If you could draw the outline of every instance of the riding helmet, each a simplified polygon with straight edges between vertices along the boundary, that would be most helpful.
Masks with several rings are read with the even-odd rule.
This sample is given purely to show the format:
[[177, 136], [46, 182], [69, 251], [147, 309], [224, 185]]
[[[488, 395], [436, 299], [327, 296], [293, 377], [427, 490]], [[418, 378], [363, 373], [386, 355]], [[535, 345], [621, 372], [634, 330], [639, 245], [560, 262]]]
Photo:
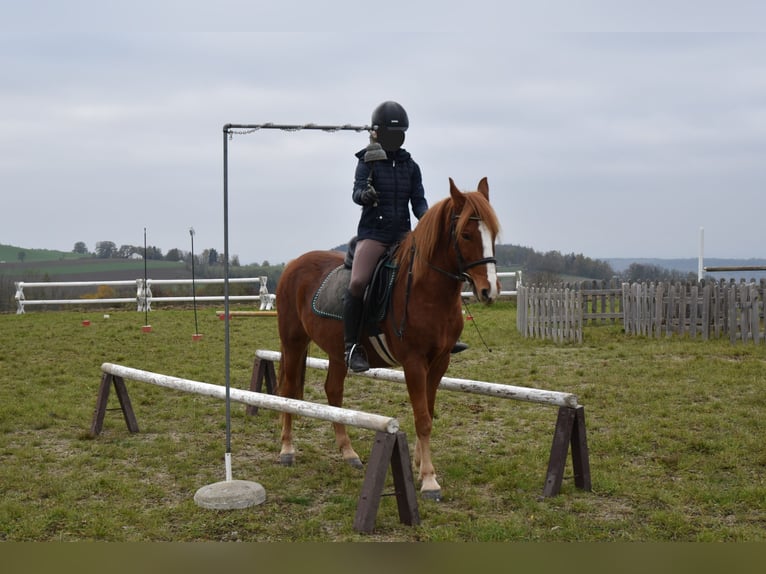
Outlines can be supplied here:
[[404, 132], [409, 128], [409, 122], [407, 114], [405, 110], [399, 103], [392, 101], [386, 101], [381, 104], [373, 111], [372, 118], [372, 126], [377, 134], [377, 140], [386, 151], [394, 151], [400, 148], [404, 141], [405, 137]]

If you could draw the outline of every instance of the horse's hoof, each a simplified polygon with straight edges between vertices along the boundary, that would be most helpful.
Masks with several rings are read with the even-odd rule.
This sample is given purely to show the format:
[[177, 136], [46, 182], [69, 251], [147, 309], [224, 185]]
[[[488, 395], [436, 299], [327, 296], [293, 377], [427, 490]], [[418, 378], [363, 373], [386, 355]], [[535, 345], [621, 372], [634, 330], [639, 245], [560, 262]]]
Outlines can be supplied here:
[[358, 457], [354, 458], [345, 459], [345, 462], [355, 469], [361, 469], [365, 468], [361, 460]]
[[287, 454], [280, 454], [279, 459], [279, 461], [282, 466], [286, 466], [288, 467], [293, 465], [295, 457], [295, 455], [291, 453]]
[[438, 502], [441, 501], [441, 489], [437, 490], [429, 490], [421, 491], [421, 497], [426, 500], [430, 500]]

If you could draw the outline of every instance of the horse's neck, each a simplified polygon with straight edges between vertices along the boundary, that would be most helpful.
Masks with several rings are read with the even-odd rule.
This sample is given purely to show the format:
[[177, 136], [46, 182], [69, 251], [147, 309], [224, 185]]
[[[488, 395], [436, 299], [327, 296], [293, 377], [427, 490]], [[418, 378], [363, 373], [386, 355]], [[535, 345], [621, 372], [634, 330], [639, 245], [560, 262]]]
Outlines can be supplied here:
[[419, 292], [423, 299], [432, 299], [438, 296], [443, 296], [459, 298], [463, 283], [459, 278], [456, 261], [451, 260], [447, 255], [439, 257], [435, 257], [430, 261], [426, 261], [413, 283], [418, 288], [414, 290]]

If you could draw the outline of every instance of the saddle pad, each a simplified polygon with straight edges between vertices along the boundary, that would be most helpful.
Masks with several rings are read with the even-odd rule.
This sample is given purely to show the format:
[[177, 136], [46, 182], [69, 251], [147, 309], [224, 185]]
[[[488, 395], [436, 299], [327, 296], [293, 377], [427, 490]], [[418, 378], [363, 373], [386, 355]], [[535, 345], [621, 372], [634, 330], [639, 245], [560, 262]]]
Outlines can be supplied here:
[[314, 295], [312, 302], [312, 310], [319, 316], [341, 320], [343, 319], [343, 295], [348, 286], [350, 280], [351, 270], [343, 265], [341, 265], [331, 271], [323, 281]]

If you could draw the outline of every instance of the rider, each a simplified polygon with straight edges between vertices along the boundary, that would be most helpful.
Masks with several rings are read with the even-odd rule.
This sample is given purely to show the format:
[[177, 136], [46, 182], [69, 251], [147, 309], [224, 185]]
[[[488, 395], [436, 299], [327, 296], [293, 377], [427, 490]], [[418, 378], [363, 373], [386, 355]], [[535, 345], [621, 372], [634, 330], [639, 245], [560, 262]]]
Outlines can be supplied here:
[[[344, 333], [346, 366], [356, 373], [370, 368], [365, 351], [359, 342], [364, 292], [371, 279], [376, 263], [388, 247], [402, 239], [405, 234], [411, 230], [410, 203], [415, 217], [419, 220], [428, 208], [419, 167], [409, 152], [402, 148], [409, 122], [405, 109], [398, 102], [386, 101], [379, 105], [372, 113], [371, 145], [355, 154], [358, 159], [352, 196], [353, 201], [363, 207], [357, 230], [357, 241], [352, 266], [349, 286], [344, 295]], [[370, 151], [377, 148], [377, 153]]]

